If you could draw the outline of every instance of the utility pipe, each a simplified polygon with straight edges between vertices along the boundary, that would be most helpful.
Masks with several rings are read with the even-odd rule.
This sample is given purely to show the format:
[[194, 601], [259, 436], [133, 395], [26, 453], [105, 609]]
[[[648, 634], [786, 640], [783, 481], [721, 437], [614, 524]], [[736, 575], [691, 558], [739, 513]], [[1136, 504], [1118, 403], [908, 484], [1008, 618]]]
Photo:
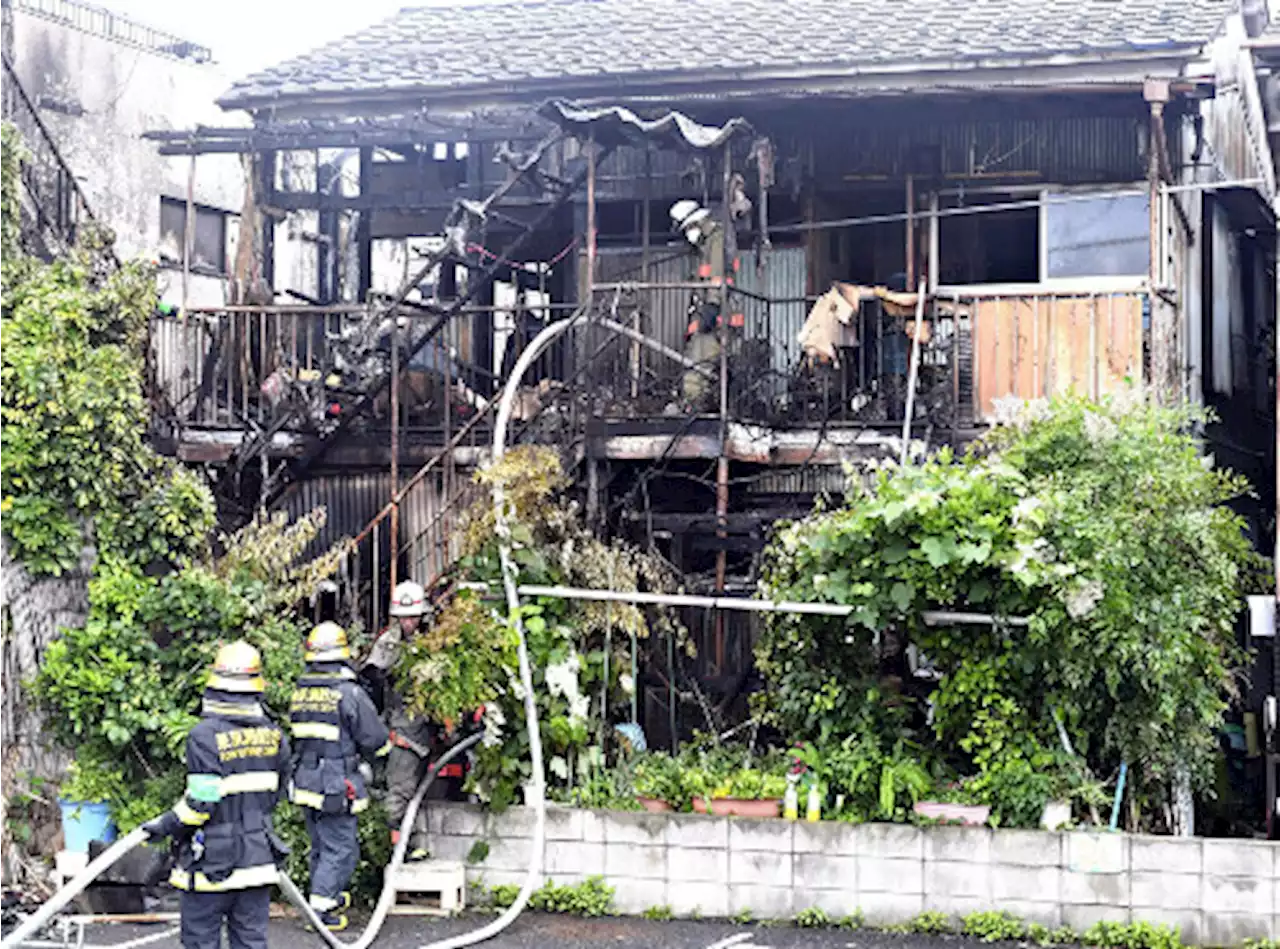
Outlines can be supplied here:
[[[541, 596], [602, 602], [607, 601], [662, 606], [835, 616], [851, 616], [855, 608], [848, 605], [816, 602], [778, 601], [740, 597], [724, 597], [606, 590], [549, 585], [520, 584], [517, 588], [519, 595], [534, 597]], [[927, 610], [919, 613], [926, 625], [979, 625], [1025, 627], [1031, 621], [1026, 617], [997, 617], [991, 614], [935, 610]], [[489, 584], [481, 582], [463, 582], [458, 587], [483, 592], [489, 590]]]

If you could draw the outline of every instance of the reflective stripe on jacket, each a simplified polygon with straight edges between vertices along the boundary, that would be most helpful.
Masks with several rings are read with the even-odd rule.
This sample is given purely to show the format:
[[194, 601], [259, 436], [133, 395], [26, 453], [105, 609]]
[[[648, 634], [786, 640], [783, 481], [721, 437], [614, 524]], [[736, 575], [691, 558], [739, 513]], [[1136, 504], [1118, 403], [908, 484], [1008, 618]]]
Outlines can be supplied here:
[[276, 859], [286, 851], [272, 829], [271, 814], [287, 783], [290, 754], [289, 743], [283, 732], [266, 717], [256, 697], [210, 690], [206, 691], [201, 720], [188, 735], [186, 753], [188, 775], [185, 793], [165, 818], [166, 831], [178, 837], [180, 850], [169, 883], [182, 890], [221, 891], [271, 885], [277, 881]]
[[360, 757], [385, 756], [391, 749], [390, 734], [369, 697], [357, 682], [354, 671], [344, 662], [311, 662], [298, 681], [291, 699], [290, 728], [296, 742], [291, 795], [294, 802], [302, 806], [331, 813], [357, 813], [368, 807], [368, 791], [358, 769]]

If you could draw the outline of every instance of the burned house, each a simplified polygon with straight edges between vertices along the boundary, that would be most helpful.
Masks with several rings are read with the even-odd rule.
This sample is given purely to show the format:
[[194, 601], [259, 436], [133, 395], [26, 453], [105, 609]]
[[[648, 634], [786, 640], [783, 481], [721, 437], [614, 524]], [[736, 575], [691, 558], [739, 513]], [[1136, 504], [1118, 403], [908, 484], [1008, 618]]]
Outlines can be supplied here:
[[[152, 347], [168, 415], [161, 438], [179, 458], [209, 466], [228, 511], [329, 505], [331, 536], [354, 536], [350, 606], [375, 625], [395, 576], [428, 580], [449, 566], [451, 530], [475, 492], [469, 476], [491, 438], [496, 397], [524, 346], [553, 323], [573, 322], [524, 374], [515, 437], [559, 446], [593, 523], [655, 545], [685, 573], [690, 591], [752, 591], [767, 526], [845, 488], [845, 462], [966, 442], [991, 421], [1005, 398], [1137, 389], [1150, 399], [1208, 401], [1238, 359], [1274, 429], [1274, 360], [1257, 341], [1275, 338], [1274, 168], [1249, 44], [1265, 24], [1234, 0], [1058, 0], [992, 3], [547, 0], [419, 8], [235, 84], [219, 102], [253, 123], [154, 133], [165, 155], [249, 155], [253, 184], [233, 277], [237, 303], [155, 321]], [[702, 680], [726, 696], [743, 687], [751, 625], [707, 619], [699, 661]], [[1259, 540], [1272, 529], [1274, 455], [1271, 441], [1256, 448]], [[286, 235], [306, 235], [309, 261], [286, 281], [276, 255]], [[1252, 342], [1230, 331], [1247, 319]]]

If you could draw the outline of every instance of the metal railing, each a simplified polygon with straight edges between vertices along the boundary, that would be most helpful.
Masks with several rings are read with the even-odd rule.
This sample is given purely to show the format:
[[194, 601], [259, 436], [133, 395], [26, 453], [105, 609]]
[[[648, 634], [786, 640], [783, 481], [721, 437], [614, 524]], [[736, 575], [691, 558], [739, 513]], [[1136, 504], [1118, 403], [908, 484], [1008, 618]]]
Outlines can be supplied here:
[[173, 34], [147, 26], [99, 6], [74, 0], [14, 0], [14, 5], [23, 12], [69, 25], [75, 28], [110, 40], [156, 53], [199, 62], [209, 62], [213, 55], [209, 48], [183, 39]]

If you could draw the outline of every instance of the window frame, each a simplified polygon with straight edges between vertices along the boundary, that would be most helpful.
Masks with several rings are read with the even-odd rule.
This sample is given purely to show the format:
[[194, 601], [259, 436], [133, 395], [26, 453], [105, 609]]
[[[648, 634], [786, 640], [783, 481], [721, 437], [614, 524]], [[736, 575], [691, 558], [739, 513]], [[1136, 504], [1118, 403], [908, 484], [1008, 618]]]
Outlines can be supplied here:
[[[205, 276], [226, 277], [230, 275], [231, 255], [230, 240], [232, 220], [238, 220], [238, 215], [231, 211], [194, 201], [192, 207], [196, 216], [196, 226], [193, 230], [192, 258], [189, 267], [190, 273]], [[187, 208], [188, 202], [184, 199], [160, 195], [159, 248], [157, 254], [162, 268], [182, 270], [183, 265], [182, 255], [187, 223]], [[202, 214], [216, 216], [219, 224], [220, 238], [217, 266], [196, 260], [196, 237], [199, 232], [199, 221]], [[181, 214], [182, 232], [179, 236], [179, 254], [176, 259], [165, 255], [164, 248], [166, 231], [163, 225], [165, 207], [174, 208]]]
[[[929, 197], [929, 207], [918, 211], [928, 217], [928, 251], [930, 288], [933, 293], [972, 296], [1007, 296], [1051, 293], [1106, 292], [1142, 292], [1148, 288], [1150, 274], [1048, 277], [1048, 232], [1047, 203], [1054, 194], [1094, 194], [1099, 197], [1122, 196], [1128, 192], [1147, 190], [1143, 181], [1102, 185], [1068, 185], [1052, 184], [985, 186], [962, 189], [964, 193], [979, 194], [1003, 193], [1012, 196], [1024, 195], [1030, 200], [1033, 196], [1039, 203], [1038, 213], [1039, 245], [1038, 280], [1033, 282], [997, 283], [938, 284], [936, 277], [941, 254], [938, 210], [941, 196], [960, 194], [961, 189], [955, 188], [934, 191]], [[1148, 227], [1148, 241], [1153, 239]]]

